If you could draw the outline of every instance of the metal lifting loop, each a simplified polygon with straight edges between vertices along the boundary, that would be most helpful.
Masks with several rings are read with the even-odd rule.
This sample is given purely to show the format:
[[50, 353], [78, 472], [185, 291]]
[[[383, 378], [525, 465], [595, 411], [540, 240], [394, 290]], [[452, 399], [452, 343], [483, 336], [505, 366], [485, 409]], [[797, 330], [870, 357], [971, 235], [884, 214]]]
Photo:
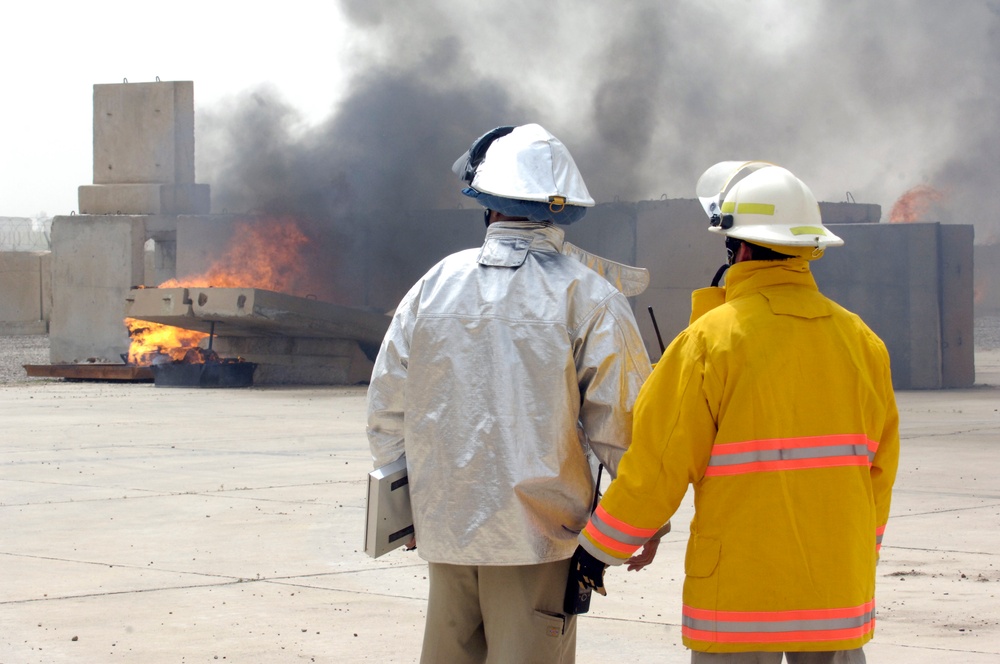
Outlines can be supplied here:
[[549, 200], [549, 211], [555, 214], [562, 212], [565, 208], [566, 204], [566, 200], [565, 197], [557, 196], [552, 196]]

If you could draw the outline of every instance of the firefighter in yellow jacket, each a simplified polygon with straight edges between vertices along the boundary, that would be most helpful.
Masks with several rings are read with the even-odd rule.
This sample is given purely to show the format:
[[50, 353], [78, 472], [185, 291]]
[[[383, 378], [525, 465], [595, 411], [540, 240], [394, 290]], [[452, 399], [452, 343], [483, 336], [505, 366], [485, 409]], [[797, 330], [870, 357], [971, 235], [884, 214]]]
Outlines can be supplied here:
[[808, 262], [843, 241], [822, 225], [817, 201], [806, 185], [784, 168], [762, 162], [724, 162], [708, 170], [699, 182], [699, 194], [711, 218], [710, 231], [725, 236], [730, 262], [724, 286], [694, 292], [692, 323], [668, 346], [636, 401], [632, 445], [621, 461], [619, 473], [580, 537], [578, 577], [602, 593], [604, 566], [624, 563], [675, 512], [690, 483], [694, 486], [695, 508], [685, 560], [682, 618], [683, 643], [692, 650], [692, 662], [777, 662], [840, 663], [864, 662], [863, 645], [872, 638], [875, 622], [875, 569], [898, 463], [898, 420], [886, 347], [861, 319], [819, 293]]

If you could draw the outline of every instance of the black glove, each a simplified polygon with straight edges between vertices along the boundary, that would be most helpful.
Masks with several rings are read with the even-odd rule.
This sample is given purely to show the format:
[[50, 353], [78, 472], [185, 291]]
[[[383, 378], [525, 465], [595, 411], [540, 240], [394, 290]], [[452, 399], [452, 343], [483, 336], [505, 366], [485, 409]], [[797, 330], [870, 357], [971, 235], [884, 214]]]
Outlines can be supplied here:
[[604, 575], [607, 565], [591, 555], [583, 547], [578, 546], [571, 560], [569, 576], [564, 601], [564, 612], [571, 615], [586, 613], [589, 609], [591, 593], [595, 590], [605, 597], [607, 593], [603, 583]]

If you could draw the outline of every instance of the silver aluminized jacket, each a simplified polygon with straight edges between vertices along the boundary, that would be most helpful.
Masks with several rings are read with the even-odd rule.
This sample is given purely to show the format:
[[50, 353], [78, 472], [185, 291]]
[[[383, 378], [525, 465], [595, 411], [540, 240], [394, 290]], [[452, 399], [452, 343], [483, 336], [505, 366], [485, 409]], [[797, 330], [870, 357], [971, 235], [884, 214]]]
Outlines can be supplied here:
[[651, 367], [627, 298], [596, 272], [561, 252], [564, 232], [548, 223], [496, 222], [488, 227], [485, 245], [446, 257], [419, 280], [399, 304], [376, 360], [368, 394], [368, 436], [376, 468], [406, 455], [418, 551], [429, 562], [474, 565], [532, 565], [571, 557], [578, 533], [587, 522], [595, 486], [588, 458], [591, 450], [613, 475], [631, 437], [631, 407]]

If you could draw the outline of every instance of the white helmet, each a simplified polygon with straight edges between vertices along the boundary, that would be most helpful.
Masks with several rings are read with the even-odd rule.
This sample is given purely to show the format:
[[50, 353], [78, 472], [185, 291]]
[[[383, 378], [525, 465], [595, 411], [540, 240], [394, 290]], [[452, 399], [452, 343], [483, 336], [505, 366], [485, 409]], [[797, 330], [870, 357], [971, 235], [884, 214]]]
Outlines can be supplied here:
[[770, 163], [756, 161], [752, 162], [721, 162], [708, 169], [699, 180], [696, 191], [712, 221], [708, 231], [758, 244], [795, 247], [814, 247], [819, 249], [843, 245], [843, 240], [828, 230], [822, 223], [818, 202], [808, 187], [788, 170]]
[[557, 206], [570, 205], [590, 207], [595, 204], [569, 151], [562, 142], [538, 124], [527, 124], [515, 127], [499, 127], [479, 138], [467, 153], [461, 156], [453, 166], [453, 171], [477, 192], [505, 198], [539, 202]]

